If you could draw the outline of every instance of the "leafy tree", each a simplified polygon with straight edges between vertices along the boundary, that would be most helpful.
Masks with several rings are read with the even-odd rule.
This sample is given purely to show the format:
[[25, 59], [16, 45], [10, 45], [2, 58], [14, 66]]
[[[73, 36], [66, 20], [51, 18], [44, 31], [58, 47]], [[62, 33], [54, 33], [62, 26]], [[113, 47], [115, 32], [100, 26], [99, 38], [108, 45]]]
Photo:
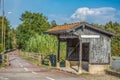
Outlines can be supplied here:
[[64, 25], [69, 24], [65, 22]]
[[9, 39], [8, 46], [9, 44], [9, 49], [16, 48], [17, 48], [16, 43], [15, 31], [16, 32], [13, 27], [9, 32], [8, 35]]
[[30, 37], [34, 36], [36, 33], [39, 34], [40, 34], [47, 30], [50, 26], [49, 22], [48, 22], [46, 17], [41, 13], [34, 13], [27, 11], [25, 11], [21, 16], [20, 20], [22, 21], [22, 24], [19, 25], [16, 32], [16, 35], [18, 48], [23, 48], [24, 50], [26, 41], [28, 41]]
[[56, 21], [54, 19], [51, 23], [51, 27], [56, 27], [57, 25]]
[[110, 21], [111, 22], [106, 23], [106, 25], [104, 26], [106, 30], [110, 31], [114, 33], [115, 33], [116, 37], [115, 35], [112, 39], [112, 55], [116, 56], [120, 56], [120, 24], [116, 22], [114, 22], [114, 23]]
[[[11, 27], [9, 21], [6, 19], [6, 17], [4, 17], [4, 27], [5, 27], [5, 48], [8, 49], [9, 47], [8, 47], [9, 37], [8, 37], [8, 34], [11, 29], [10, 28]], [[2, 46], [2, 24], [0, 24], [0, 31], [1, 33], [0, 33], [0, 43], [1, 45], [0, 46]], [[2, 23], [2, 16], [0, 16], [0, 23]], [[0, 49], [3, 50], [3, 49]], [[1, 47], [2, 48], [2, 47]]]

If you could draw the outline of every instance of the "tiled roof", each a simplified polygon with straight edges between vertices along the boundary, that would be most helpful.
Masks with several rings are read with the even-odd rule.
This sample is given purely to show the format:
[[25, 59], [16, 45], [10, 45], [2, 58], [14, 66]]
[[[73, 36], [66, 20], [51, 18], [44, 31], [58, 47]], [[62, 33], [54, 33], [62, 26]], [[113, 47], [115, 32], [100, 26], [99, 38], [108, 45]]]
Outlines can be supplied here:
[[77, 22], [75, 23], [68, 24], [60, 25], [59, 25], [48, 30], [47, 32], [51, 32], [64, 30], [70, 29], [75, 27], [81, 24], [82, 23], [84, 22]]
[[112, 36], [116, 35], [115, 34], [108, 31], [102, 29], [88, 24], [89, 23], [83, 22], [78, 22], [69, 24], [59, 25], [48, 30], [47, 29], [47, 33], [55, 34], [59, 34], [65, 32], [70, 29], [71, 30], [76, 27], [79, 27], [81, 25], [85, 25], [85, 26], [94, 30], [96, 30], [102, 33]]

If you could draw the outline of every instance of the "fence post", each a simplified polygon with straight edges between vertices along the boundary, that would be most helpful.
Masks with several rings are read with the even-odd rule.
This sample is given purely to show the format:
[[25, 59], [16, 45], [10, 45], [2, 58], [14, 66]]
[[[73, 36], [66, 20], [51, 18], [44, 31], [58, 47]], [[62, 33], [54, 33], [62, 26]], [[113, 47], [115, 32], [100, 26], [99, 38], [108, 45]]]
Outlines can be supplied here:
[[7, 67], [9, 65], [8, 58], [8, 54], [5, 55], [6, 57], [5, 56], [6, 62]]
[[5, 60], [4, 56], [5, 56], [3, 53], [2, 58], [2, 64], [4, 64], [4, 58]]
[[49, 67], [51, 67], [51, 62], [49, 58]]
[[8, 66], [8, 54], [4, 54], [4, 60], [3, 58], [4, 63], [2, 63], [6, 66]]
[[26, 57], [27, 56], [27, 52], [25, 52]]
[[27, 52], [25, 52], [26, 57], [27, 56]]
[[38, 57], [38, 65], [41, 65], [41, 61], [42, 63], [41, 58], [41, 53]]
[[28, 52], [26, 52], [26, 56], [28, 57]]
[[30, 59], [31, 57], [31, 52], [29, 55]]
[[34, 59], [34, 53], [32, 53], [32, 59]]
[[23, 54], [25, 53], [21, 51], [20, 54], [21, 52], [21, 56], [25, 55]]
[[43, 65], [44, 63], [44, 55], [41, 55], [41, 61]]
[[19, 55], [20, 53], [22, 57], [23, 55], [23, 53], [21, 49], [19, 51]]
[[37, 59], [36, 58], [36, 53], [34, 53], [33, 56], [33, 60]]
[[28, 53], [28, 58], [29, 56], [29, 51]]
[[23, 52], [20, 52], [21, 56], [23, 56]]

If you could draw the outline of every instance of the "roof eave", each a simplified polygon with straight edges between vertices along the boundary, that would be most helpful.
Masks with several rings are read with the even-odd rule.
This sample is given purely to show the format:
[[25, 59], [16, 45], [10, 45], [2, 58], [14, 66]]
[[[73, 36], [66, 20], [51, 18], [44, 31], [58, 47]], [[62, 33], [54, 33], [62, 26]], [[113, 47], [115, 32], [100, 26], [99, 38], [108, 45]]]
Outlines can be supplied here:
[[94, 29], [98, 31], [111, 37], [117, 36], [113, 33], [111, 32], [109, 32], [100, 28], [98, 28], [88, 24], [84, 24], [88, 27]]
[[69, 32], [66, 30], [59, 30], [57, 31], [48, 31], [44, 33], [48, 34], [57, 35], [67, 33]]

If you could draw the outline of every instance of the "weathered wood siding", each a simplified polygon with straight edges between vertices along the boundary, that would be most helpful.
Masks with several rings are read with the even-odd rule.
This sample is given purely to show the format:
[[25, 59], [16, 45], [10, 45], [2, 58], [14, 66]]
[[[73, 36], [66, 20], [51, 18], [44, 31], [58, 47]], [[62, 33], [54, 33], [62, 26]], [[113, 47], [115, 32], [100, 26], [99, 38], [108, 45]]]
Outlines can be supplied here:
[[91, 43], [90, 47], [91, 45], [90, 52], [90, 63], [104, 63], [102, 64], [107, 63], [109, 63], [110, 59], [110, 41], [106, 39], [108, 38], [101, 36], [100, 39], [91, 39], [90, 45]]
[[79, 35], [100, 35], [100, 38], [84, 38], [82, 39], [82, 43], [90, 43], [90, 51], [89, 54], [90, 52], [89, 57], [89, 63], [96, 64], [106, 64], [110, 62], [110, 58], [111, 48], [111, 41], [109, 37], [103, 34], [91, 29], [88, 28], [82, 29], [83, 28], [76, 30], [75, 34], [76, 33]]

